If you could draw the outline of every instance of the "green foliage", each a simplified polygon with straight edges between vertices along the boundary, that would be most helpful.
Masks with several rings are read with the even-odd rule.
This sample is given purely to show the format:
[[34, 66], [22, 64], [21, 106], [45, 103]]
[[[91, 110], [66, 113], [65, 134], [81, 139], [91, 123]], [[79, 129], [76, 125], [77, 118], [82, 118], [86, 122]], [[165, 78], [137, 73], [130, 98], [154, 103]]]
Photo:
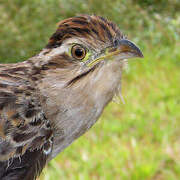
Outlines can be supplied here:
[[106, 108], [100, 120], [89, 132], [74, 143], [58, 156], [55, 160], [51, 161], [43, 173], [40, 179], [48, 180], [61, 179], [75, 179], [79, 180], [102, 179], [145, 180], [149, 179], [156, 180], [176, 180], [180, 179], [180, 145], [179, 141], [180, 133], [180, 100], [179, 93], [180, 85], [179, 81], [180, 55], [179, 47], [180, 37], [180, 3], [176, 0], [113, 0], [48, 0], [0, 0], [0, 63], [11, 62], [15, 62], [24, 60], [40, 51], [46, 44], [50, 36], [55, 30], [57, 22], [67, 17], [86, 13], [104, 16], [118, 24], [120, 28], [128, 37], [139, 45], [143, 51], [145, 58], [136, 60], [130, 60], [129, 65], [129, 69], [124, 72], [122, 93], [125, 98], [126, 105], [112, 103]]
[[179, 0], [135, 0], [134, 2], [138, 3], [141, 6], [145, 8], [150, 12], [166, 13], [164, 14], [168, 15], [166, 14], [172, 15], [176, 14], [176, 12], [180, 9], [180, 5]]

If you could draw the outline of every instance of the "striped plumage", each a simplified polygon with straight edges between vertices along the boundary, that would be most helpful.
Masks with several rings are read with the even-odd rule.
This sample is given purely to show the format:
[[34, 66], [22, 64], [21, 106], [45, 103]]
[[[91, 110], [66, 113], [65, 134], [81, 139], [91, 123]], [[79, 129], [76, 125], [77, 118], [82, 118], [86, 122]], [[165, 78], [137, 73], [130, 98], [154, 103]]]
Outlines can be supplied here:
[[[37, 169], [41, 169], [45, 164], [47, 156], [45, 152], [51, 150], [52, 146], [52, 142], [53, 136], [50, 124], [43, 111], [40, 101], [40, 97], [37, 92], [33, 74], [36, 74], [36, 69], [32, 70], [32, 65], [28, 63], [18, 63], [9, 65], [5, 64], [0, 66], [0, 162], [0, 172], [0, 179], [33, 179], [34, 173]], [[37, 160], [39, 161], [36, 166], [32, 160]], [[17, 168], [19, 173], [16, 178], [17, 172], [13, 169]], [[42, 150], [43, 153], [39, 152]], [[27, 169], [29, 170], [27, 174]]]
[[75, 36], [82, 37], [86, 37], [90, 44], [94, 45], [94, 42], [91, 41], [94, 40], [103, 42], [107, 44], [107, 42], [113, 43], [114, 38], [117, 37], [122, 39], [124, 36], [120, 31], [118, 27], [112, 22], [102, 17], [93, 16], [89, 16], [83, 15], [85, 16], [81, 16], [70, 18], [60, 22], [58, 25], [57, 31], [53, 34], [49, 41], [48, 45], [45, 47], [50, 48], [51, 48], [60, 46], [62, 42], [66, 39], [68, 39]]
[[70, 18], [60, 22], [57, 30], [51, 37], [46, 47], [40, 53], [24, 62], [13, 64], [0, 64], [0, 180], [14, 180], [23, 179], [28, 180], [35, 179], [46, 163], [90, 128], [96, 121], [109, 101], [120, 88], [121, 72], [124, 65], [124, 59], [134, 57], [142, 57], [141, 51], [132, 43], [126, 39], [115, 24], [101, 17], [95, 16], [82, 15], [78, 17]]

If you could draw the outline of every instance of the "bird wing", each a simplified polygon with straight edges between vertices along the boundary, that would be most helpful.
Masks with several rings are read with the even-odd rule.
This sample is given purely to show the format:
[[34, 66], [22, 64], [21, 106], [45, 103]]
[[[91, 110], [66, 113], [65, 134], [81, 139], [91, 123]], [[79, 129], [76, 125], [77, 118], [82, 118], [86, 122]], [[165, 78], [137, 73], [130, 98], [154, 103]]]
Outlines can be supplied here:
[[[40, 153], [47, 155], [51, 152], [52, 146], [52, 131], [49, 122], [44, 113], [42, 109], [39, 96], [34, 84], [30, 77], [29, 73], [29, 67], [27, 67], [23, 64], [19, 63], [20, 64], [8, 65], [0, 65], [0, 165], [3, 161], [9, 162], [10, 159], [17, 159], [17, 157], [21, 158], [28, 153], [40, 151]], [[32, 158], [34, 156], [31, 154]], [[21, 166], [20, 164], [17, 166]], [[0, 175], [1, 178], [1, 172]]]

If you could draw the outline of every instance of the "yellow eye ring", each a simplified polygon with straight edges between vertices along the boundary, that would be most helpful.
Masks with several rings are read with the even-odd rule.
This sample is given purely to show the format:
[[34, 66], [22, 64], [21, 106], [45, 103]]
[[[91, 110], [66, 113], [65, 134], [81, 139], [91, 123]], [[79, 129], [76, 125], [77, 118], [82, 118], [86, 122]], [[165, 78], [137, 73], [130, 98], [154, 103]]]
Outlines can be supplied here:
[[85, 58], [86, 54], [87, 53], [85, 48], [80, 45], [73, 45], [71, 49], [71, 53], [72, 57], [78, 60], [81, 60]]

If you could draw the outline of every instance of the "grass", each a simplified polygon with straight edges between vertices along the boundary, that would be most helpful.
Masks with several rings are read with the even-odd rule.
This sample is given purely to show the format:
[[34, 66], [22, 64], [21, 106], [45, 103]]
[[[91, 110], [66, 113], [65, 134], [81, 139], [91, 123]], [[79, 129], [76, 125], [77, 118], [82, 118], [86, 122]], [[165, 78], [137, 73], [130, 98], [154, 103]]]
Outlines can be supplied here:
[[176, 0], [172, 1], [165, 7], [157, 12], [158, 3], [154, 10], [145, 5], [144, 0], [142, 4], [130, 0], [124, 1], [114, 1], [106, 0], [101, 3], [98, 1], [81, 1], [45, 0], [33, 1], [25, 0], [21, 1], [15, 0], [12, 3], [8, 0], [0, 4], [0, 10], [1, 16], [0, 23], [1, 27], [0, 34], [0, 62], [15, 62], [18, 60], [23, 60], [38, 52], [46, 43], [48, 38], [55, 28], [55, 23], [64, 18], [75, 15], [78, 13], [94, 13], [105, 16], [119, 24], [120, 28], [124, 30], [130, 39], [136, 42], [143, 50], [145, 58], [133, 60], [129, 61], [129, 68], [124, 72], [122, 93], [126, 103], [110, 103], [105, 109], [103, 114], [95, 126], [88, 132], [76, 141], [48, 164], [41, 175], [40, 180], [53, 180], [57, 179], [80, 180], [112, 179], [123, 180], [176, 180], [180, 179], [180, 74], [179, 28], [180, 22], [178, 11], [172, 10], [178, 7]]

